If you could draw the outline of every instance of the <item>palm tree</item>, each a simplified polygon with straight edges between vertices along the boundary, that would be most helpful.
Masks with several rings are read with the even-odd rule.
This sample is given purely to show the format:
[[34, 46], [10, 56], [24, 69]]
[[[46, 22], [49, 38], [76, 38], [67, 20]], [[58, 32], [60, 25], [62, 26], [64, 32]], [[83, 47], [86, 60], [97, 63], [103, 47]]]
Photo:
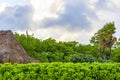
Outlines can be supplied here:
[[91, 42], [99, 44], [98, 45], [98, 52], [100, 56], [100, 53], [104, 53], [104, 54], [103, 58], [105, 62], [107, 58], [105, 49], [108, 48], [109, 48], [110, 52], [110, 57], [112, 57], [111, 51], [112, 47], [117, 40], [117, 38], [115, 37], [113, 37], [114, 32], [115, 34], [115, 28], [116, 30], [114, 23], [114, 22], [110, 23], [107, 23], [107, 24], [103, 26], [104, 27], [99, 30], [97, 31], [99, 32], [95, 33], [96, 34], [92, 37]]

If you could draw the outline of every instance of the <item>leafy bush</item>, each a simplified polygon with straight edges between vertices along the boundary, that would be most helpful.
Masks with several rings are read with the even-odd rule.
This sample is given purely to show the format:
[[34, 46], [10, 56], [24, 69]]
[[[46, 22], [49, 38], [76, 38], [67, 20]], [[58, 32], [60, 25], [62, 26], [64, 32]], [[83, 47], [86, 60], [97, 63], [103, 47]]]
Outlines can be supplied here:
[[76, 64], [72, 63], [37, 63], [21, 64], [14, 64], [6, 63], [4, 64], [0, 64], [0, 80], [119, 80], [120, 78], [120, 63], [91, 63], [93, 64], [87, 63], [74, 63]]
[[94, 62], [95, 60], [93, 56], [91, 55], [82, 54], [78, 55], [74, 55], [71, 60], [71, 61], [75, 63], [78, 62]]
[[87, 62], [92, 63], [90, 62], [95, 62], [95, 58], [91, 55], [87, 54], [83, 54], [78, 53], [68, 56], [65, 57], [65, 61], [63, 62], [71, 62], [75, 63], [82, 62]]

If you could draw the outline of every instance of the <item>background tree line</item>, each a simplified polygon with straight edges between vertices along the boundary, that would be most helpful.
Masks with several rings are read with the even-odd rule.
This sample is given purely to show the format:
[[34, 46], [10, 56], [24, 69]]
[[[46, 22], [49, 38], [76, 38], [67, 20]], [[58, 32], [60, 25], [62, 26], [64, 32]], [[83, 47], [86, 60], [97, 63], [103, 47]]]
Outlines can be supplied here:
[[16, 38], [21, 44], [25, 49], [30, 56], [40, 60], [42, 62], [75, 62], [73, 63], [80, 62], [103, 62], [108, 60], [118, 62], [120, 61], [120, 43], [118, 40], [116, 43], [117, 38], [112, 35], [114, 34], [116, 29], [114, 23], [107, 23], [107, 24], [102, 27], [104, 28], [102, 28], [92, 37], [90, 41], [92, 43], [85, 45], [75, 41], [71, 41], [67, 42], [59, 41], [59, 42], [54, 39], [50, 38], [43, 40], [39, 39], [34, 37], [34, 35], [29, 35], [27, 31], [26, 30], [26, 34], [21, 34], [15, 33], [15, 36]]

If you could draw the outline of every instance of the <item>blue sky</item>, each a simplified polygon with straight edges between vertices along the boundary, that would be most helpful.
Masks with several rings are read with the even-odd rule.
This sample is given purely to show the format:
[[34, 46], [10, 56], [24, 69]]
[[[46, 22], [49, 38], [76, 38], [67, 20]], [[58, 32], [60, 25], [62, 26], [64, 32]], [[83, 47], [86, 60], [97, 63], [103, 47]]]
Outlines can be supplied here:
[[0, 0], [0, 29], [3, 30], [7, 30], [9, 29], [13, 31], [13, 32], [24, 33], [25, 33], [26, 30], [28, 30], [30, 34], [34, 33], [34, 36], [41, 39], [45, 39], [50, 37], [54, 38], [59, 41], [72, 41], [74, 40], [79, 42], [85, 44], [89, 43], [90, 38], [94, 35], [94, 33], [98, 31], [98, 29], [102, 28], [107, 22], [111, 22], [114, 21], [115, 23], [116, 28], [117, 28], [115, 36], [120, 37], [119, 30], [120, 32], [120, 20], [119, 16], [120, 12], [120, 4], [119, 6], [120, 0]]

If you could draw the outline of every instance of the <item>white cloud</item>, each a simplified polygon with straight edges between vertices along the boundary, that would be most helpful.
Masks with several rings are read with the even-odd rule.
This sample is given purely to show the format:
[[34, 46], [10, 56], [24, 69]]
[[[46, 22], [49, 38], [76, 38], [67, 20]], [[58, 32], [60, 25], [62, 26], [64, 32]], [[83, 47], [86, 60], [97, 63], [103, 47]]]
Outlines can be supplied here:
[[120, 0], [109, 0], [107, 4], [108, 7], [111, 8], [120, 8]]
[[[23, 5], [20, 1], [15, 0], [16, 2], [15, 4], [13, 0], [12, 2], [0, 3], [0, 19], [1, 19], [0, 23], [3, 24], [9, 25], [16, 24], [16, 27], [10, 26], [3, 27], [1, 28], [11, 29], [16, 31], [20, 33], [25, 33], [25, 30], [28, 30], [30, 34], [34, 33], [36, 38], [37, 37], [43, 39], [45, 39], [51, 37], [56, 39], [59, 40], [67, 41], [74, 40], [78, 41], [82, 43], [89, 43], [89, 40], [94, 33], [97, 32], [98, 29], [102, 28], [103, 25], [108, 22], [115, 21], [115, 24], [117, 28], [117, 32], [116, 34], [119, 38], [120, 25], [120, 21], [119, 17], [120, 11], [119, 12], [120, 7], [119, 2], [120, 4], [120, 0], [108, 0], [110, 1], [104, 0], [60, 0], [23, 0], [26, 1]], [[48, 24], [51, 23], [47, 27], [43, 25], [47, 25], [44, 22], [44, 20], [46, 20]], [[25, 29], [24, 25], [28, 25], [27, 26]], [[13, 3], [12, 6], [9, 4]], [[21, 17], [19, 16], [20, 14], [21, 16]]]
[[[89, 42], [91, 36], [92, 36], [90, 32], [83, 31], [79, 32], [74, 33], [76, 32], [70, 32], [66, 30], [68, 29], [64, 28], [61, 28], [53, 27], [51, 28], [43, 28], [36, 30], [28, 30], [28, 32], [31, 36], [34, 32], [34, 37], [41, 39], [43, 39], [43, 40], [51, 37], [52, 38], [57, 40], [58, 41], [75, 41], [82, 42], [84, 44], [90, 43]], [[21, 34], [26, 34], [26, 31], [24, 30], [21, 31], [21, 30], [16, 31]]]
[[4, 9], [5, 10], [1, 12], [0, 15], [0, 20], [1, 18], [0, 23], [0, 29], [4, 29], [3, 30], [5, 29], [18, 30], [20, 29], [21, 30], [28, 29], [33, 25], [33, 21], [31, 19], [33, 14], [32, 11], [33, 13], [31, 6], [29, 5], [15, 5], [17, 6], [12, 7], [14, 6], [8, 6]]
[[31, 3], [34, 9], [34, 13], [33, 18], [34, 21], [38, 20], [39, 21], [47, 17], [54, 17], [52, 18], [57, 17], [57, 12], [63, 10], [62, 4], [63, 6], [63, 0], [30, 0]]
[[27, 1], [29, 0], [0, 0], [0, 5], [5, 4], [3, 3], [7, 3], [7, 6], [11, 6], [20, 5], [24, 5], [29, 2]]
[[8, 5], [9, 4], [5, 2], [1, 4], [0, 5], [0, 13], [3, 12]]

